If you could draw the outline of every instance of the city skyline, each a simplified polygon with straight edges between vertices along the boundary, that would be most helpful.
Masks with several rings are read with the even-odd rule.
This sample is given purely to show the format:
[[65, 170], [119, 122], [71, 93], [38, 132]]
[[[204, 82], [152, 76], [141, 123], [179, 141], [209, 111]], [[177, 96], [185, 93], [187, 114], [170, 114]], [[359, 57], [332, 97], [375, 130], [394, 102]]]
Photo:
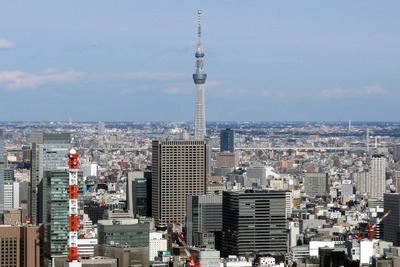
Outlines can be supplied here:
[[383, 4], [373, 1], [336, 1], [332, 4], [313, 1], [298, 3], [293, 1], [240, 3], [203, 1], [202, 4], [173, 1], [157, 3], [157, 9], [152, 3], [99, 3], [92, 1], [81, 3], [54, 3], [47, 1], [36, 3], [17, 2], [3, 3], [0, 22], [0, 121], [156, 121], [193, 121], [193, 105], [195, 97], [192, 78], [194, 53], [197, 41], [197, 9], [203, 9], [203, 29], [207, 34], [202, 37], [207, 63], [204, 70], [208, 75], [205, 97], [207, 121], [400, 121], [395, 108], [400, 98], [398, 90], [400, 79], [395, 71], [399, 68], [400, 56], [398, 49], [400, 45], [397, 29], [400, 22], [396, 13], [400, 3], [390, 0]]

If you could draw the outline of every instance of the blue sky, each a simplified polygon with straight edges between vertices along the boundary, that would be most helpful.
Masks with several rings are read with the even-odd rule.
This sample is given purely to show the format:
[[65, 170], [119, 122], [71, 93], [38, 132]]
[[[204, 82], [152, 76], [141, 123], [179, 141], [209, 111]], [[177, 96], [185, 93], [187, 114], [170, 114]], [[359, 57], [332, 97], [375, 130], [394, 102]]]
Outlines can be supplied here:
[[70, 118], [74, 121], [193, 121], [194, 86], [191, 75], [195, 70], [195, 47], [197, 40], [197, 9], [203, 9], [203, 39], [205, 71], [208, 75], [206, 86], [206, 120], [309, 121], [363, 120], [368, 121], [400, 121], [399, 105], [400, 101], [400, 15], [400, 1], [345, 0], [329, 1], [224, 1], [100, 1], [96, 0], [74, 1], [3, 1], [0, 5], [0, 121], [25, 120], [65, 121]]

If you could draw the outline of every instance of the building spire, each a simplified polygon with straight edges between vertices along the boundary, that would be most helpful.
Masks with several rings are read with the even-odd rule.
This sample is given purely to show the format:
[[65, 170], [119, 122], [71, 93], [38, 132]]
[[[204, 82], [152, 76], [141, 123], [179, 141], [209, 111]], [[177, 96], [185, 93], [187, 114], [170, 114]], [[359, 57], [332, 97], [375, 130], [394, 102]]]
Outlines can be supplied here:
[[195, 128], [195, 140], [203, 140], [206, 134], [205, 117], [204, 90], [204, 86], [207, 76], [204, 72], [203, 67], [203, 59], [204, 55], [201, 40], [201, 32], [202, 34], [201, 27], [201, 19], [202, 11], [198, 9], [198, 40], [197, 49], [195, 54], [196, 60], [196, 73], [192, 75], [194, 81], [196, 90], [195, 107], [194, 130]]

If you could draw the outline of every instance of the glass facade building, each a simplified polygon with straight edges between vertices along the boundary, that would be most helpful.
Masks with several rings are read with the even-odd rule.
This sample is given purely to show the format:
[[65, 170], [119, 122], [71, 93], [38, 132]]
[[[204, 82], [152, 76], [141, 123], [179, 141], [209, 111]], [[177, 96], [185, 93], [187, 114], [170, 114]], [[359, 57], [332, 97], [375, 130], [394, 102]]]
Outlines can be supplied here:
[[43, 178], [44, 171], [59, 170], [65, 170], [68, 168], [67, 164], [68, 160], [67, 157], [70, 147], [71, 136], [70, 133], [46, 133], [39, 132], [31, 134], [32, 151], [31, 154], [31, 175], [30, 198], [30, 217], [33, 224], [37, 224], [42, 223], [41, 219], [43, 218], [42, 214], [41, 203], [38, 202], [40, 198], [38, 188]]
[[[205, 238], [198, 238], [199, 236], [202, 237], [207, 236], [207, 233], [221, 232], [222, 228], [222, 195], [203, 195], [201, 196], [188, 196], [187, 203], [187, 222], [186, 220], [187, 235], [186, 239], [188, 244], [201, 247], [206, 245], [201, 242]], [[216, 237], [212, 234], [212, 238]], [[214, 242], [215, 245], [215, 239]]]
[[250, 190], [242, 191], [223, 191], [223, 212], [222, 241], [221, 256], [226, 257], [230, 255], [244, 256], [248, 253], [258, 252], [259, 253], [286, 253], [287, 249], [286, 242], [287, 238], [286, 227], [286, 191]]
[[110, 225], [103, 224], [99, 223], [98, 228], [98, 235], [99, 245], [104, 244], [128, 244], [132, 246], [139, 247], [149, 247], [149, 224], [144, 223], [132, 224], [120, 224], [118, 220], [119, 219], [115, 219], [114, 224]]
[[[43, 211], [41, 220], [43, 223], [44, 229], [45, 258], [49, 259], [54, 255], [68, 255], [69, 219], [69, 172], [65, 170], [44, 171], [44, 177], [39, 187], [39, 189]], [[79, 198], [83, 199], [83, 190], [82, 192], [83, 180], [82, 173], [78, 172], [79, 190]]]
[[235, 149], [235, 142], [234, 138], [235, 132], [233, 129], [228, 128], [220, 131], [220, 152], [229, 152], [233, 153]]

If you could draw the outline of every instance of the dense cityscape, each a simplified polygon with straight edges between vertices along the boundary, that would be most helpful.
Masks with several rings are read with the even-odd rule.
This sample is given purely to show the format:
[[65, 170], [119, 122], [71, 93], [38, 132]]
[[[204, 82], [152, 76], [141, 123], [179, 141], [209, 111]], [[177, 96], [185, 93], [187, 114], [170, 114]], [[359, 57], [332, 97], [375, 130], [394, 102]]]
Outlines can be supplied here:
[[385, 122], [207, 122], [206, 141], [193, 141], [193, 124], [185, 122], [78, 122], [1, 122], [5, 160], [2, 164], [4, 201], [3, 205], [1, 235], [3, 249], [2, 260], [4, 266], [64, 266], [68, 253], [68, 212], [69, 200], [67, 158], [70, 149], [74, 148], [79, 156], [79, 223], [77, 244], [79, 259], [84, 266], [170, 266], [276, 266], [397, 266], [399, 212], [398, 175], [400, 166], [399, 123]]
[[[107, 106], [111, 99], [99, 101], [100, 91], [80, 90], [92, 82], [100, 88], [102, 83], [118, 87], [124, 93], [147, 91], [150, 87], [120, 85], [122, 80], [142, 79], [146, 82], [169, 82], [164, 93], [178, 96], [182, 91], [178, 82], [183, 73], [165, 71], [103, 74], [71, 71], [60, 72], [51, 68], [37, 75], [21, 71], [0, 71], [0, 93], [6, 94], [12, 106], [11, 95], [20, 89], [59, 86], [60, 92], [48, 91], [48, 95], [57, 95], [57, 101], [48, 101], [44, 95], [38, 97], [37, 108], [26, 108], [28, 115], [35, 118], [35, 114], [57, 113], [65, 109], [77, 118], [54, 120], [9, 120], [20, 108], [0, 106], [0, 115], [6, 114], [8, 119], [0, 118], [0, 267], [78, 267], [87, 266], [110, 267], [251, 267], [255, 266], [270, 267], [345, 267], [360, 266], [387, 267], [400, 266], [400, 122], [382, 118], [378, 121], [355, 120], [319, 121], [240, 120], [236, 121], [215, 121], [206, 119], [206, 88], [220, 86], [222, 81], [207, 79], [203, 48], [203, 29], [202, 10], [197, 10], [195, 43], [174, 52], [183, 53], [190, 47], [195, 65], [191, 79], [194, 84], [193, 109], [187, 110], [163, 98], [137, 96], [124, 107], [125, 95], [114, 93], [122, 103]], [[350, 95], [358, 100], [347, 102], [356, 110], [356, 102], [364, 108], [363, 97], [385, 96], [396, 100], [396, 96], [378, 84], [353, 89], [344, 88], [320, 89], [320, 94], [303, 92], [308, 103], [284, 105], [300, 95], [262, 90], [263, 101], [254, 95], [253, 101], [230, 103], [224, 97], [238, 93], [239, 97], [253, 94], [247, 89], [221, 91], [221, 113], [243, 105], [256, 106], [272, 119], [277, 108], [295, 118], [294, 110], [316, 105], [307, 112], [314, 112], [331, 100], [333, 108], [324, 112], [353, 115], [339, 112], [342, 107], [339, 98]], [[177, 113], [195, 113], [192, 121], [155, 118], [155, 120], [86, 120], [76, 114], [84, 115], [92, 105], [118, 118], [117, 108], [130, 110], [131, 104], [147, 115], [156, 112], [156, 106], [167, 107]], [[0, 51], [15, 49], [17, 44], [0, 37]], [[91, 44], [69, 50], [82, 52], [100, 46], [96, 41]], [[74, 113], [77, 101], [83, 101], [86, 111]], [[234, 69], [241, 64], [231, 64], [227, 69], [230, 79], [236, 75], [228, 68]], [[369, 109], [378, 118], [382, 111], [374, 106]], [[159, 58], [162, 53], [172, 54], [169, 48], [148, 58]], [[254, 72], [245, 74], [251, 79], [260, 75]], [[264, 106], [271, 105], [271, 111], [264, 111]], [[74, 85], [75, 89], [67, 88], [64, 83]], [[274, 107], [275, 98], [283, 101]], [[126, 52], [123, 57], [133, 61]], [[318, 79], [325, 80], [324, 75], [320, 73]]]

